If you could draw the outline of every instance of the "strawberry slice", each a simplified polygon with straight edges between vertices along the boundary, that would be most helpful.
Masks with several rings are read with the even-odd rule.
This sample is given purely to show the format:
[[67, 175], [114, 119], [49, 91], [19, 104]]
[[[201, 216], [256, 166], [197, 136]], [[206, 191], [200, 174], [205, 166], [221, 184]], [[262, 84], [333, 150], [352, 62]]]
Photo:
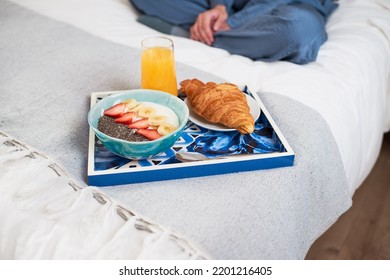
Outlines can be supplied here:
[[121, 116], [124, 113], [126, 106], [124, 103], [119, 103], [104, 111], [104, 115], [116, 118], [117, 117]]
[[149, 127], [149, 124], [147, 119], [141, 119], [139, 120], [138, 120], [128, 125], [130, 126], [127, 127], [131, 128], [136, 129], [145, 129]]
[[155, 140], [161, 137], [163, 137], [156, 131], [158, 130], [152, 129], [138, 129], [137, 132], [138, 133], [144, 136], [150, 140]]
[[129, 112], [125, 113], [121, 116], [120, 117], [115, 119], [115, 122], [124, 124], [128, 124], [132, 123], [133, 118], [134, 116], [134, 112]]

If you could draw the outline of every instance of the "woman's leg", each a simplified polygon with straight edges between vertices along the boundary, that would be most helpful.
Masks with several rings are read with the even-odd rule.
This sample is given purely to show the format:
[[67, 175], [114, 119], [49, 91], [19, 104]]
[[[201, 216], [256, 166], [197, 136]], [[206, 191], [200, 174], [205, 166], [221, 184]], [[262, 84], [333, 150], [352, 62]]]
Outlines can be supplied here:
[[281, 60], [285, 60], [300, 64], [304, 64], [315, 60], [317, 56], [320, 46], [326, 41], [327, 37], [325, 29], [325, 20], [323, 16], [310, 6], [309, 5], [282, 5], [267, 15], [258, 18], [244, 25], [231, 30], [217, 33], [215, 37], [214, 47], [225, 49], [232, 54], [237, 54], [245, 56], [255, 60], [274, 61]]
[[209, 9], [208, 0], [130, 0], [131, 3], [142, 13], [149, 16], [157, 17], [173, 25], [177, 25], [183, 27], [187, 29], [194, 23], [199, 13], [201, 13]]

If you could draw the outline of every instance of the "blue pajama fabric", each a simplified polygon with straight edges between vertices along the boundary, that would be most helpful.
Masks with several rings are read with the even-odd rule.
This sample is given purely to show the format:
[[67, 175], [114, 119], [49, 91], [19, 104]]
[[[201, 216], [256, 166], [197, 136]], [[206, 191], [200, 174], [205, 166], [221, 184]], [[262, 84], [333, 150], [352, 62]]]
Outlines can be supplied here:
[[196, 20], [198, 14], [208, 10], [218, 4], [224, 4], [227, 8], [229, 15], [228, 23], [232, 30], [216, 32], [213, 47], [225, 49], [231, 53], [245, 56], [255, 60], [271, 61], [284, 60], [299, 64], [305, 64], [316, 59], [320, 47], [327, 39], [327, 34], [325, 28], [326, 20], [337, 6], [333, 0], [131, 0], [134, 6], [142, 13], [160, 18], [173, 25], [180, 26], [188, 30]]

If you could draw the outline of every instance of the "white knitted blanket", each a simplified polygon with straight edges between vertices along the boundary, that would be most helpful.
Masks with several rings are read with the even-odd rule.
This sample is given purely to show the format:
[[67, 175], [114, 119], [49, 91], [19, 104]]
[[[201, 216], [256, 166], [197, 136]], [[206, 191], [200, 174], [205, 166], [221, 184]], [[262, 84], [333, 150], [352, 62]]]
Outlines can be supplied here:
[[145, 218], [101, 193], [98, 189], [91, 187], [82, 187], [70, 178], [60, 166], [41, 153], [31, 149], [18, 141], [0, 132], [0, 203], [1, 207], [0, 216], [1, 225], [0, 240], [0, 259], [205, 259], [207, 255], [203, 253], [186, 240], [170, 230]]

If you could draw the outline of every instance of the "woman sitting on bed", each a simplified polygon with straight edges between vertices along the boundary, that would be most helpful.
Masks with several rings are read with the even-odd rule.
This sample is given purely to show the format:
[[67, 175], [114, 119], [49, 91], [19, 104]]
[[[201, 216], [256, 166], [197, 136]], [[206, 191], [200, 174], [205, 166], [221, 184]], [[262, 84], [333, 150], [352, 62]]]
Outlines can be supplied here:
[[166, 33], [177, 35], [177, 30], [183, 29], [188, 32], [180, 32], [183, 34], [187, 33], [190, 38], [218, 48], [224, 49], [231, 53], [248, 57], [254, 60], [272, 61], [284, 60], [299, 64], [304, 64], [315, 60], [320, 47], [327, 39], [325, 24], [328, 17], [337, 6], [333, 0], [130, 0], [135, 7], [141, 12], [140, 22]]

